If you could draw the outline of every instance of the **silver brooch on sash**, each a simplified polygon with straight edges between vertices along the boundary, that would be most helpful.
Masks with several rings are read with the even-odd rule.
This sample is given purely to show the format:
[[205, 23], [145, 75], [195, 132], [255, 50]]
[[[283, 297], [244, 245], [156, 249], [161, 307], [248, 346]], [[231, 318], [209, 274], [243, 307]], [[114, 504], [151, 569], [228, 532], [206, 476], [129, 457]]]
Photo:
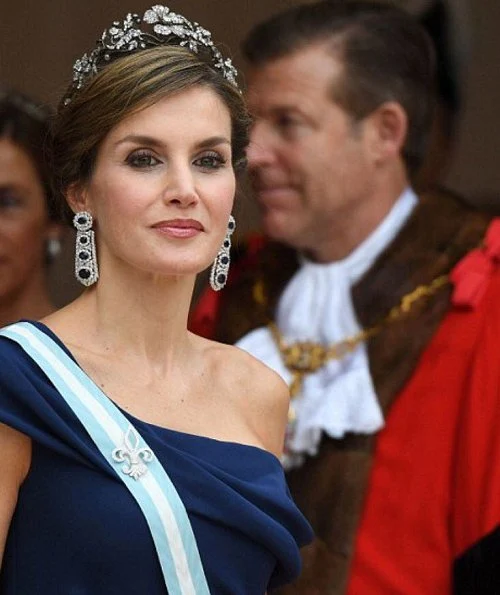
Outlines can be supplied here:
[[146, 464], [152, 461], [154, 457], [152, 450], [147, 447], [140, 447], [140, 435], [131, 424], [124, 436], [123, 442], [123, 446], [113, 450], [112, 455], [113, 460], [119, 463], [125, 463], [121, 468], [123, 473], [137, 480], [147, 472], [148, 468]]

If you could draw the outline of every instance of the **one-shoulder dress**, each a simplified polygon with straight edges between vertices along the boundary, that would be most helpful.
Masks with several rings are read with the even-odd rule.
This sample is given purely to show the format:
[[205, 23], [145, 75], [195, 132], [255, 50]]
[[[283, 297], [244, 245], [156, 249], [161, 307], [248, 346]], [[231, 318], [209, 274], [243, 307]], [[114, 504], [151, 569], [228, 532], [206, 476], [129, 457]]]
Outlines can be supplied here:
[[[29, 473], [20, 490], [18, 502], [9, 531], [0, 578], [0, 595], [165, 595], [167, 591], [150, 531], [138, 505], [97, 448], [72, 410], [38, 366], [18, 344], [0, 336], [0, 421], [32, 438], [32, 459]], [[311, 528], [290, 497], [280, 462], [274, 455], [260, 448], [179, 432], [142, 421], [122, 411], [144, 438], [167, 471], [185, 506], [195, 535], [211, 595], [258, 595], [293, 580], [300, 571], [300, 547], [312, 540]], [[62, 343], [41, 323], [32, 323], [52, 339], [70, 355]]]

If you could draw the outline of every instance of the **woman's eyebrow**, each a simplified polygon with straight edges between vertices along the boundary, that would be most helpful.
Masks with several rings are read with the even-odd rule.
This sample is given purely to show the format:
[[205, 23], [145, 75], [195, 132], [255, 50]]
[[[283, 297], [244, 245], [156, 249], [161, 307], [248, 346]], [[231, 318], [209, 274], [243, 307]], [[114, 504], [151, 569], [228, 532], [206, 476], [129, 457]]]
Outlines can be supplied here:
[[[115, 143], [115, 147], [116, 147], [122, 144], [130, 143], [162, 148], [166, 145], [157, 138], [145, 135], [138, 135], [132, 134], [126, 136]], [[202, 140], [194, 146], [197, 148], [204, 148], [221, 144], [226, 144], [230, 145], [231, 141], [225, 136], [213, 136]]]
[[150, 136], [144, 135], [136, 135], [132, 134], [126, 136], [115, 143], [115, 147], [119, 146], [119, 145], [128, 143], [141, 144], [147, 145], [155, 147], [162, 147], [165, 145], [160, 140]]

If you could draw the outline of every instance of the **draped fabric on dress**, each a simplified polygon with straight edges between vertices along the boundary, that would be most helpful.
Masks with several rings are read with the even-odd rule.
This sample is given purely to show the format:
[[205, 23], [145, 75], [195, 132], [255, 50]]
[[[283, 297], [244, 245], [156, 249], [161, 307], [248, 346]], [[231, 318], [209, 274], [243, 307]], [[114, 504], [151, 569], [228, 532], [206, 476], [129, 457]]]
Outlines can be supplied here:
[[[21, 490], [9, 533], [0, 581], [0, 595], [27, 593], [77, 595], [115, 595], [129, 593], [165, 594], [166, 590], [151, 536], [138, 506], [94, 444], [77, 418], [36, 364], [13, 342], [0, 337], [0, 421], [29, 436], [33, 444], [31, 468]], [[186, 507], [195, 534], [211, 592], [215, 594], [259, 595], [296, 577], [300, 569], [299, 547], [311, 539], [310, 527], [290, 498], [280, 463], [274, 455], [258, 448], [184, 433], [146, 423], [123, 412], [152, 448], [173, 481]], [[47, 328], [37, 323], [38, 328], [57, 340]]]

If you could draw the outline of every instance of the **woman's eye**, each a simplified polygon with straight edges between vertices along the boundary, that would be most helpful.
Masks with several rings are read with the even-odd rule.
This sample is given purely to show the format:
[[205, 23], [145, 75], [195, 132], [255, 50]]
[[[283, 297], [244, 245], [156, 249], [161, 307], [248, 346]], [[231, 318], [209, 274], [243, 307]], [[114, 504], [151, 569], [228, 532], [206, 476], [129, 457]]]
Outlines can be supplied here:
[[160, 162], [152, 153], [148, 152], [135, 152], [128, 156], [127, 163], [134, 168], [143, 169], [151, 168], [159, 164]]
[[201, 156], [193, 162], [198, 166], [204, 169], [219, 169], [225, 165], [226, 161], [222, 156], [217, 153], [212, 153]]
[[22, 206], [22, 199], [14, 192], [8, 189], [0, 189], [0, 209], [7, 209], [16, 208]]

